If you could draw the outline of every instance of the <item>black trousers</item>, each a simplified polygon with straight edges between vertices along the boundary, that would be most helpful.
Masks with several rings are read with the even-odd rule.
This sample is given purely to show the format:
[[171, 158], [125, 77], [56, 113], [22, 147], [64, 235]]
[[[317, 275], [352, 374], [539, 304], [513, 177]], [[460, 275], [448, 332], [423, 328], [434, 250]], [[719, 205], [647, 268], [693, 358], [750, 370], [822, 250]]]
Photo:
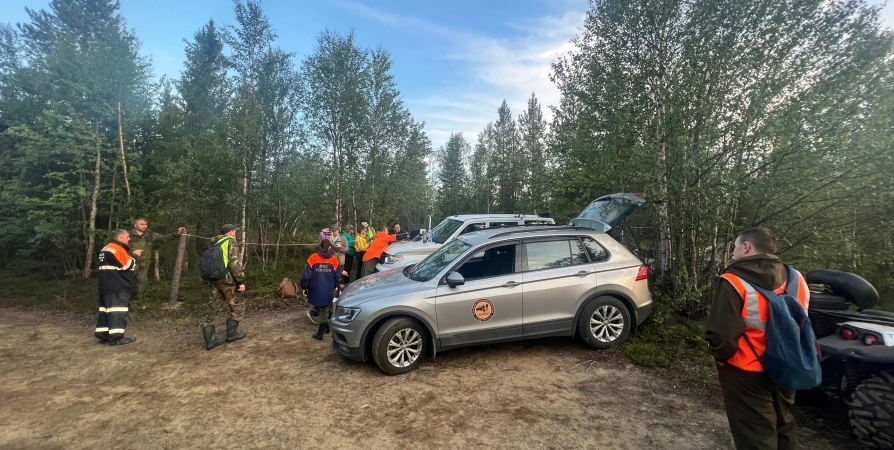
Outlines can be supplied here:
[[355, 280], [362, 278], [364, 276], [363, 271], [363, 256], [365, 255], [365, 251], [356, 251], [354, 257], [357, 262], [357, 268]]
[[799, 450], [796, 425], [792, 410], [794, 403], [795, 391], [781, 388], [765, 373], [746, 371], [728, 364], [722, 365], [718, 364], [717, 369], [730, 428], [737, 450]]
[[345, 254], [345, 258], [344, 271], [348, 272], [348, 276], [342, 276], [342, 284], [347, 285], [350, 281], [350, 277], [354, 262], [355, 255]]
[[103, 294], [99, 295], [99, 310], [95, 334], [97, 338], [103, 341], [114, 341], [122, 338], [126, 329], [129, 318], [129, 307], [130, 292], [120, 292], [113, 294]]

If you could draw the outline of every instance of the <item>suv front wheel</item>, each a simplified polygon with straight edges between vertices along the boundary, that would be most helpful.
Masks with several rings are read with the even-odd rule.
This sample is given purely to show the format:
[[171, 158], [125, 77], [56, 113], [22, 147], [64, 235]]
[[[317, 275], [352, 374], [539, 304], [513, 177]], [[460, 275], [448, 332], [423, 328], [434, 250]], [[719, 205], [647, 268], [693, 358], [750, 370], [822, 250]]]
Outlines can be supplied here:
[[372, 343], [372, 349], [373, 359], [382, 371], [389, 375], [397, 375], [409, 372], [417, 368], [421, 363], [428, 351], [428, 342], [426, 330], [418, 321], [405, 317], [398, 317], [389, 320], [381, 326], [376, 333]]
[[608, 296], [599, 296], [587, 304], [579, 318], [578, 327], [578, 332], [581, 338], [590, 346], [596, 349], [607, 349], [625, 340], [630, 331], [631, 325], [630, 313], [624, 304], [616, 298]]

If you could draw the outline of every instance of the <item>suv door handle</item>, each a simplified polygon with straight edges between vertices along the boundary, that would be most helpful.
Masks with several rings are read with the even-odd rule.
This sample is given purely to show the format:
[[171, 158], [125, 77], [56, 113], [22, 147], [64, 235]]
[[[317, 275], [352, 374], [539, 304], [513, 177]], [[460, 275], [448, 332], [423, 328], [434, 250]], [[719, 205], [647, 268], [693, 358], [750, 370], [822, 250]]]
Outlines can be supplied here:
[[500, 287], [511, 288], [509, 287], [514, 287], [519, 285], [520, 284], [514, 281], [509, 281]]

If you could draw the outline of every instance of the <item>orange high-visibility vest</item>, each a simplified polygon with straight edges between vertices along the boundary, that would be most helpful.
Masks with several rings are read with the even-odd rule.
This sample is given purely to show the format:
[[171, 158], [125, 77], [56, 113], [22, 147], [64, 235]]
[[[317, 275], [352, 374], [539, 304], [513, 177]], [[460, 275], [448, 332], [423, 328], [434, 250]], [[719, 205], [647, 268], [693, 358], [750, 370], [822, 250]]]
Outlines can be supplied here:
[[[743, 306], [741, 316], [746, 326], [744, 334], [739, 338], [737, 353], [726, 362], [743, 370], [754, 372], [764, 372], [760, 358], [766, 349], [766, 330], [769, 314], [769, 300], [755, 289], [752, 285], [736, 275], [729, 273], [725, 273], [720, 276], [731, 283], [743, 300]], [[798, 280], [799, 286], [797, 300], [807, 310], [809, 303], [809, 289], [803, 276], [798, 272]], [[784, 293], [789, 280], [780, 287], [773, 291], [777, 293]]]

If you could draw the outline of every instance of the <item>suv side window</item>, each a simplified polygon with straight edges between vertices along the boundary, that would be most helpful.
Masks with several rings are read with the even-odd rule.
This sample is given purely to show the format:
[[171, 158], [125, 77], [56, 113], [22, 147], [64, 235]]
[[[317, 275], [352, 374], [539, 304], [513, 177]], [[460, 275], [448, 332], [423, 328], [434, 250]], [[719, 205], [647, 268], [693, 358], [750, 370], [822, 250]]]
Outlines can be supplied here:
[[482, 230], [486, 228], [485, 223], [471, 223], [467, 225], [466, 225], [460, 233], [459, 232], [460, 235], [476, 231]]
[[469, 259], [464, 262], [456, 271], [463, 275], [466, 281], [485, 278], [513, 274], [515, 270], [516, 243], [512, 243], [506, 245], [491, 247], [476, 253]]
[[489, 228], [512, 227], [520, 226], [518, 221], [497, 221], [495, 222], [489, 222], [488, 227]]
[[588, 236], [582, 236], [581, 239], [587, 251], [592, 262], [599, 262], [607, 260], [610, 256], [607, 250], [593, 238]]
[[561, 240], [526, 243], [526, 259], [528, 271], [565, 267], [588, 262], [582, 252], [580, 241], [574, 239], [572, 240]]

